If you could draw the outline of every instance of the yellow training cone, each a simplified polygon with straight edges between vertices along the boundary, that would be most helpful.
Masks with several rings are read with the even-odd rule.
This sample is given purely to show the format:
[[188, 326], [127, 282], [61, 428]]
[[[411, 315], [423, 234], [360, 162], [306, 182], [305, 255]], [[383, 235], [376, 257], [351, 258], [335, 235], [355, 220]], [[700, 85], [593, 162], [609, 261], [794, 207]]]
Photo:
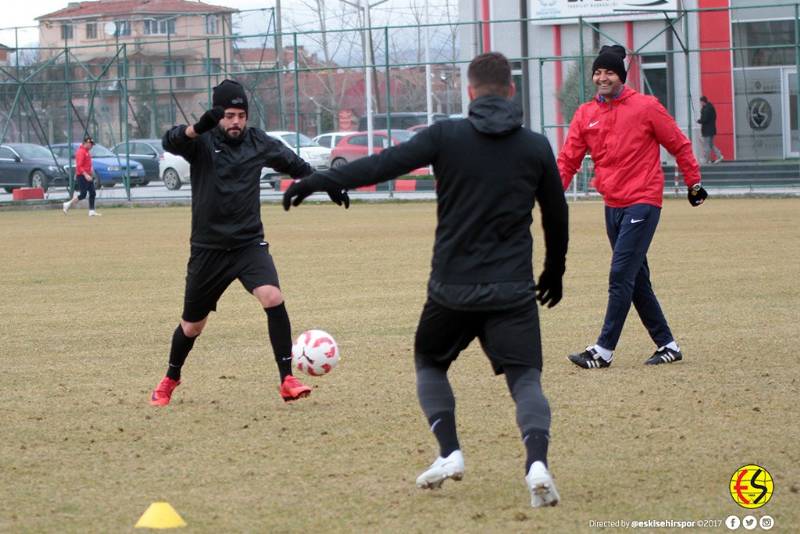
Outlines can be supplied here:
[[150, 505], [136, 524], [135, 528], [165, 529], [182, 527], [187, 526], [185, 522], [173, 507], [168, 502], [155, 502]]

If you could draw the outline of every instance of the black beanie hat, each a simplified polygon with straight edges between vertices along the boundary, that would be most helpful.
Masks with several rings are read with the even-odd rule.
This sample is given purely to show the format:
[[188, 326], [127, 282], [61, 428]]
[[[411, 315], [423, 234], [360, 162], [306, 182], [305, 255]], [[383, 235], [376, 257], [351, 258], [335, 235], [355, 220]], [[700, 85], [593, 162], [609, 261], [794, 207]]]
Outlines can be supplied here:
[[626, 56], [625, 48], [620, 45], [605, 45], [600, 49], [599, 54], [592, 66], [592, 74], [599, 68], [602, 68], [613, 72], [617, 74], [622, 82], [625, 83], [627, 74], [625, 68], [624, 59]]
[[248, 110], [248, 101], [243, 86], [237, 82], [229, 79], [226, 79], [213, 89], [213, 96], [212, 100], [213, 106], [220, 106], [225, 109], [232, 108], [243, 109], [247, 114]]

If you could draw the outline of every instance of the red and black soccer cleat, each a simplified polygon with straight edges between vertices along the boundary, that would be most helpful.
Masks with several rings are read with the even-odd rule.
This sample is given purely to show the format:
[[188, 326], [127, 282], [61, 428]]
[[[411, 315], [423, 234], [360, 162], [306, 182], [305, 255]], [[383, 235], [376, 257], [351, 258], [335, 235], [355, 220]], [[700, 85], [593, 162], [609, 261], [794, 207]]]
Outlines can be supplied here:
[[280, 394], [285, 402], [289, 402], [309, 396], [311, 392], [311, 388], [303, 384], [295, 377], [291, 375], [287, 375], [284, 379], [280, 387]]
[[180, 381], [176, 381], [168, 377], [164, 377], [152, 393], [150, 403], [153, 406], [165, 406], [169, 404], [171, 399], [171, 396], [174, 390], [180, 383]]

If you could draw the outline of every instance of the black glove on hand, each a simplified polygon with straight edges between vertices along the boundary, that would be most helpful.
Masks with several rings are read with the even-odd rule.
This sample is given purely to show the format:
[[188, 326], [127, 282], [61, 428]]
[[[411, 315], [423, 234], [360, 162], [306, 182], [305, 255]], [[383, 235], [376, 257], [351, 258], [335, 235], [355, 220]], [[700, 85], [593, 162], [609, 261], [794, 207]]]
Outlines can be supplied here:
[[704, 203], [708, 196], [707, 192], [700, 184], [696, 184], [688, 189], [688, 199], [691, 205], [694, 207], [698, 206]]
[[346, 190], [340, 189], [336, 189], [327, 191], [329, 196], [330, 200], [339, 206], [343, 205], [345, 209], [349, 209], [350, 201], [349, 196]]
[[542, 306], [546, 306], [551, 309], [554, 306], [561, 300], [563, 295], [562, 281], [563, 273], [558, 275], [558, 271], [546, 267], [539, 277], [536, 287], [536, 297]]
[[224, 109], [220, 106], [215, 106], [205, 112], [193, 126], [194, 131], [197, 135], [201, 135], [206, 132], [212, 130], [224, 116]]
[[339, 206], [344, 205], [345, 209], [349, 208], [350, 200], [347, 191], [330, 181], [318, 175], [313, 175], [294, 182], [285, 192], [283, 198], [283, 207], [287, 211], [293, 206], [297, 207], [309, 196], [315, 192], [320, 191], [324, 191], [328, 193], [330, 199]]

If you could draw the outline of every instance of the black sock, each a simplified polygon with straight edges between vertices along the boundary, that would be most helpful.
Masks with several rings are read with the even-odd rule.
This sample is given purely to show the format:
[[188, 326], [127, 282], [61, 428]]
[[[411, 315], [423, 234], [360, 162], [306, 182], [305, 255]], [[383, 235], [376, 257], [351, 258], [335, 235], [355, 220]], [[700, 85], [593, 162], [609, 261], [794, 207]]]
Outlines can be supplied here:
[[542, 461], [547, 467], [547, 455], [549, 440], [549, 434], [541, 430], [533, 429], [524, 433], [523, 440], [526, 450], [525, 474], [527, 475], [531, 465], [536, 461]]
[[439, 443], [440, 447], [440, 457], [448, 457], [453, 451], [460, 449], [459, 441], [457, 437], [455, 416], [453, 411], [446, 411], [431, 416], [428, 420], [431, 429]]
[[268, 320], [268, 329], [270, 342], [272, 346], [276, 362], [279, 370], [281, 383], [285, 377], [292, 374], [291, 351], [292, 347], [291, 328], [289, 317], [283, 302], [280, 305], [265, 309]]
[[166, 376], [176, 381], [180, 380], [181, 376], [181, 369], [186, 359], [194, 344], [196, 337], [187, 337], [184, 333], [182, 328], [179, 324], [173, 334], [171, 348], [169, 358], [169, 364]]

